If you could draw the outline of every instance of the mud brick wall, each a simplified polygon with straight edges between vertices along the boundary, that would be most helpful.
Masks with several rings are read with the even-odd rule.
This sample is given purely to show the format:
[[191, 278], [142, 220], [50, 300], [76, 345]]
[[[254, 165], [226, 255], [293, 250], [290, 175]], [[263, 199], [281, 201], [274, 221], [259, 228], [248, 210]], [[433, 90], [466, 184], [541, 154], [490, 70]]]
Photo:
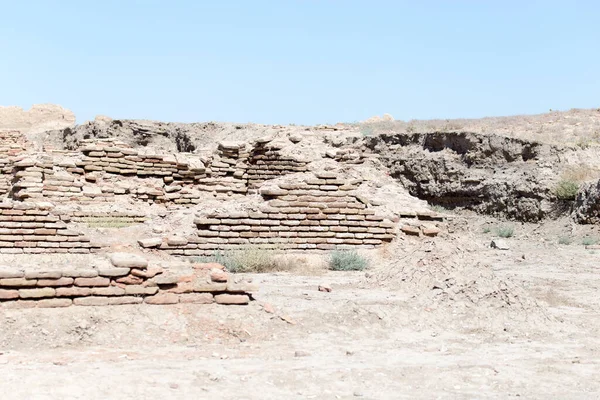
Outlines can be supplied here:
[[13, 166], [11, 160], [7, 158], [0, 155], [0, 197], [4, 196], [9, 193], [12, 187], [13, 173]]
[[102, 171], [119, 175], [145, 177], [159, 177], [164, 179], [165, 183], [169, 184], [175, 181], [186, 183], [196, 183], [201, 179], [206, 177], [206, 170], [200, 160], [191, 160], [181, 154], [170, 155], [144, 154], [133, 149], [124, 147], [89, 145], [81, 149], [85, 157], [75, 165], [87, 172]]
[[284, 175], [294, 173], [307, 171], [307, 162], [298, 159], [297, 157], [281, 154], [280, 149], [277, 143], [269, 142], [263, 142], [257, 141], [250, 154], [248, 162], [248, 169], [247, 173], [248, 179], [248, 184], [251, 189], [259, 186], [266, 181]]
[[339, 162], [343, 162], [349, 164], [361, 164], [365, 162], [365, 154], [356, 150], [357, 149], [348, 148], [345, 149], [330, 150], [326, 152], [326, 156], [335, 160]]
[[115, 253], [111, 255], [112, 266], [100, 268], [27, 270], [0, 266], [0, 304], [6, 307], [41, 307], [96, 306], [137, 304], [144, 303], [154, 305], [185, 303], [208, 304], [248, 304], [252, 298], [251, 293], [257, 290], [256, 286], [248, 282], [235, 282], [220, 264], [195, 264], [183, 270], [172, 271], [159, 267], [148, 267], [148, 262], [143, 258], [125, 253]]
[[328, 173], [317, 173], [315, 179], [308, 179], [304, 182], [281, 184], [276, 188], [262, 189], [261, 193], [265, 201], [256, 211], [224, 212], [212, 212], [197, 217], [194, 222], [198, 228], [196, 236], [174, 241], [164, 240], [159, 248], [171, 254], [188, 256], [207, 255], [219, 250], [235, 249], [253, 246], [281, 249], [326, 250], [356, 248], [372, 248], [395, 239], [395, 224], [381, 216], [358, 200], [354, 192], [359, 181], [343, 181]]
[[89, 238], [68, 228], [67, 224], [50, 211], [51, 205], [40, 203], [31, 203], [16, 202], [12, 203], [0, 203], [0, 253], [18, 254], [23, 253], [37, 254], [42, 253], [89, 253], [99, 248], [97, 245], [91, 243]]
[[25, 136], [18, 131], [11, 130], [5, 131], [0, 131], [0, 155], [9, 156], [13, 156], [25, 151], [29, 145], [29, 143]]

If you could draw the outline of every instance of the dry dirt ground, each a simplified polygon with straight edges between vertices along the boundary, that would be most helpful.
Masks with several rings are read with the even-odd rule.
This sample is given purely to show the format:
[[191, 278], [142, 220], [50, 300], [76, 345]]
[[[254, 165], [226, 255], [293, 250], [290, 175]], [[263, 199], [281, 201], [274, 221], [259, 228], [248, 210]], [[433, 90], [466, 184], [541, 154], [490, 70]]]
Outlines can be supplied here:
[[[506, 240], [510, 250], [491, 249], [489, 245], [494, 233], [484, 228], [499, 225], [498, 221], [467, 216], [456, 219], [457, 230], [435, 241], [404, 239], [391, 250], [379, 250], [371, 255], [374, 264], [367, 272], [330, 272], [313, 270], [253, 275], [262, 288], [249, 307], [209, 305], [77, 307], [62, 309], [0, 309], [0, 385], [3, 399], [330, 399], [503, 399], [510, 398], [545, 399], [600, 399], [600, 282], [599, 251], [587, 249], [579, 241], [579, 234], [592, 235], [596, 232], [568, 231], [574, 238], [571, 245], [556, 244], [559, 233], [574, 227], [566, 220], [539, 225], [515, 225], [515, 236]], [[317, 287], [324, 282], [332, 285], [332, 292], [319, 292]]]

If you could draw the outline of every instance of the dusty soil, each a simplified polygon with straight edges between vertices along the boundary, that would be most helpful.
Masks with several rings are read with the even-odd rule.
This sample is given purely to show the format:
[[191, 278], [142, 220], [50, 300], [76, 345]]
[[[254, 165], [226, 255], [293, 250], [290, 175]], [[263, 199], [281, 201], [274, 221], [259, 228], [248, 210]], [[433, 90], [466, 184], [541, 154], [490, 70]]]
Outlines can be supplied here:
[[[600, 313], [598, 261], [600, 251], [585, 249], [580, 240], [597, 234], [595, 228], [576, 226], [564, 219], [540, 225], [514, 224], [515, 236], [505, 240], [511, 249], [504, 251], [489, 248], [494, 228], [504, 222], [466, 215], [454, 218], [452, 233], [430, 242], [417, 239], [400, 240], [393, 249], [381, 249], [369, 255], [374, 264], [368, 271], [345, 273], [316, 270], [254, 275], [262, 290], [248, 307], [207, 305], [86, 307], [62, 309], [0, 309], [0, 379], [9, 399], [143, 399], [147, 398], [298, 399], [394, 399], [551, 398], [588, 399], [600, 396]], [[572, 245], [556, 244], [560, 235], [570, 235]], [[332, 292], [318, 292], [321, 283], [331, 284]]]

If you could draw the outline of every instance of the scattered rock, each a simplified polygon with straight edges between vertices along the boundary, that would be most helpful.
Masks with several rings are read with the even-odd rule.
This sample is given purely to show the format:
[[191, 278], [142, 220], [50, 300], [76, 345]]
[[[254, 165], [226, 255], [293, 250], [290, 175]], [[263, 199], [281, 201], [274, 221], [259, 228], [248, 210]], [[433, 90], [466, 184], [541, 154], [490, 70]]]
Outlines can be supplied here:
[[490, 245], [491, 248], [494, 248], [500, 250], [509, 250], [509, 246], [508, 245], [504, 240], [498, 239], [493, 239]]
[[297, 357], [307, 357], [311, 355], [309, 352], [300, 350], [296, 350], [294, 356]]
[[331, 292], [332, 290], [332, 289], [331, 285], [327, 284], [323, 283], [325, 284], [321, 284], [318, 286], [318, 290], [321, 292]]
[[268, 313], [273, 314], [275, 313], [275, 310], [273, 306], [269, 303], [264, 303], [262, 306], [264, 311]]

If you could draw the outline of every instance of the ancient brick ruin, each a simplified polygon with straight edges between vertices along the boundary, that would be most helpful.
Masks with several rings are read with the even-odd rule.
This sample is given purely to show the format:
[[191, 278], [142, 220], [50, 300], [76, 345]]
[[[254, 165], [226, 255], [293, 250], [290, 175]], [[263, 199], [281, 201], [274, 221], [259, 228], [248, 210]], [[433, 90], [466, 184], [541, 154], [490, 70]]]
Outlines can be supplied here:
[[72, 305], [91, 306], [135, 304], [169, 304], [186, 303], [209, 304], [215, 302], [219, 304], [247, 304], [250, 300], [250, 293], [257, 289], [250, 283], [233, 281], [219, 264], [195, 264], [184, 270], [166, 271], [162, 268], [148, 267], [148, 263], [144, 258], [126, 253], [115, 253], [110, 255], [111, 266], [96, 268], [28, 269], [1, 267], [0, 272], [0, 300], [5, 305], [20, 307], [67, 307]]
[[[366, 180], [344, 174], [344, 166], [364, 163], [364, 155], [353, 149], [342, 149], [322, 155], [343, 167], [337, 170], [311, 166], [311, 160], [289, 150], [284, 141], [265, 138], [244, 142], [221, 141], [216, 148], [187, 153], [163, 154], [150, 148], [133, 147], [114, 139], [84, 139], [77, 150], [58, 150], [46, 145], [43, 152], [33, 150], [18, 131], [4, 131], [0, 136], [0, 254], [10, 255], [29, 254], [112, 254], [110, 244], [96, 242], [89, 234], [94, 229], [114, 229], [152, 224], [173, 213], [191, 216], [172, 231], [155, 230], [154, 235], [136, 237], [137, 252], [149, 252], [188, 259], [185, 273], [149, 265], [143, 261], [124, 266], [114, 262], [112, 268], [59, 269], [41, 269], [0, 268], [0, 301], [43, 307], [59, 307], [71, 305], [152, 304], [169, 304], [181, 302], [246, 304], [255, 287], [247, 283], [230, 281], [227, 273], [209, 265], [188, 262], [194, 257], [209, 256], [224, 251], [256, 247], [275, 250], [325, 252], [341, 249], [372, 249], [395, 240], [398, 231], [410, 235], [436, 236], [440, 229], [421, 226], [422, 220], [437, 220], [431, 213], [423, 210], [391, 213], [362, 195], [359, 189]], [[158, 211], [148, 214], [149, 207], [161, 207]], [[288, 144], [300, 141], [290, 138]]]

